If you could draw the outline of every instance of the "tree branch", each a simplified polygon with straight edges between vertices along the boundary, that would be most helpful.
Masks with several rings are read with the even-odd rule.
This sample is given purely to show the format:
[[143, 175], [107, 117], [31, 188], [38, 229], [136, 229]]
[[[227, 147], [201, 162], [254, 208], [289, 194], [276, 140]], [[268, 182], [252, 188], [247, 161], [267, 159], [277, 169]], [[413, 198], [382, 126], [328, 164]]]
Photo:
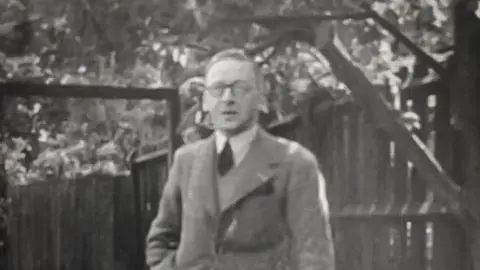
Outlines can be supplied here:
[[444, 70], [443, 66], [417, 46], [404, 35], [394, 26], [376, 12], [371, 9], [367, 4], [362, 5], [366, 12], [341, 14], [323, 15], [307, 15], [265, 16], [237, 17], [222, 18], [219, 21], [223, 23], [257, 23], [266, 27], [270, 27], [279, 25], [318, 22], [323, 21], [342, 20], [346, 20], [350, 19], [355, 20], [363, 20], [368, 18], [372, 18], [377, 23], [396, 38], [410, 50], [413, 54], [432, 68], [439, 74], [443, 74]]
[[440, 75], [445, 71], [444, 67], [435, 60], [416, 45], [403, 34], [393, 25], [381, 16], [376, 12], [370, 9], [368, 5], [365, 4], [361, 6], [370, 14], [372, 19], [386, 30], [396, 38], [403, 44], [415, 55], [422, 61], [428, 65], [432, 68]]
[[390, 136], [409, 160], [413, 162], [417, 168], [422, 180], [423, 180], [440, 195], [446, 200], [454, 214], [462, 221], [466, 229], [470, 229], [474, 221], [470, 211], [466, 208], [465, 201], [460, 189], [448, 175], [423, 143], [416, 135], [411, 133], [404, 125], [402, 120], [399, 115], [378, 92], [358, 67], [349, 61], [333, 42], [330, 42], [321, 49], [321, 53], [327, 58], [335, 75], [347, 85], [357, 100], [362, 103], [368, 106], [370, 112], [375, 120], [375, 124]]
[[264, 41], [252, 48], [245, 48], [246, 53], [253, 56], [269, 48], [278, 44], [283, 41], [285, 37], [285, 32], [280, 32], [282, 33], [275, 34], [265, 39]]

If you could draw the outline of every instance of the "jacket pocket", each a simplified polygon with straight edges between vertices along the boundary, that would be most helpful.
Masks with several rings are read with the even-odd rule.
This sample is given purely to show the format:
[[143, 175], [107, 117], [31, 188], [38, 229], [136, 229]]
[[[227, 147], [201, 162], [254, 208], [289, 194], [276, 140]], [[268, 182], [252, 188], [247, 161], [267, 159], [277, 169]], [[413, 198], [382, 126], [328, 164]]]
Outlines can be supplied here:
[[282, 198], [278, 193], [272, 180], [268, 180], [243, 199], [241, 203], [225, 216], [222, 221], [222, 226], [220, 242], [224, 244], [227, 248], [235, 248], [245, 250], [256, 250], [271, 247], [282, 241], [285, 235], [285, 222], [282, 210]]

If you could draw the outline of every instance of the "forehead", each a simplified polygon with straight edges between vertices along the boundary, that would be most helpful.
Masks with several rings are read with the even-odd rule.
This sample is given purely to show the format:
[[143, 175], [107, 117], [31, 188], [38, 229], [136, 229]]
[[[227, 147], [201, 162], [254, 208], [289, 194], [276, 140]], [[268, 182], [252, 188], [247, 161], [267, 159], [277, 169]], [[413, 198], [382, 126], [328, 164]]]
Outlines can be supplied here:
[[205, 80], [207, 84], [211, 84], [217, 82], [225, 82], [227, 83], [237, 81], [253, 81], [255, 78], [254, 68], [251, 62], [233, 59], [225, 59], [217, 62], [213, 64], [207, 72]]

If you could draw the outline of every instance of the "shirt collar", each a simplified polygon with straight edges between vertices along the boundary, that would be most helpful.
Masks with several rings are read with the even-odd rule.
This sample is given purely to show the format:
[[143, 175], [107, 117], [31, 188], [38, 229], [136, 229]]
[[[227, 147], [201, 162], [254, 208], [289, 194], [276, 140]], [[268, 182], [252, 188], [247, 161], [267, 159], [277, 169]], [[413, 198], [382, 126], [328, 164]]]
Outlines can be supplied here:
[[[232, 151], [237, 152], [245, 146], [252, 142], [255, 137], [256, 134], [258, 129], [258, 124], [255, 124], [250, 128], [234, 136], [229, 139], [231, 147], [232, 147]], [[215, 137], [217, 153], [219, 153], [222, 151], [225, 144], [227, 140], [227, 137], [222, 132], [216, 131], [215, 132]]]

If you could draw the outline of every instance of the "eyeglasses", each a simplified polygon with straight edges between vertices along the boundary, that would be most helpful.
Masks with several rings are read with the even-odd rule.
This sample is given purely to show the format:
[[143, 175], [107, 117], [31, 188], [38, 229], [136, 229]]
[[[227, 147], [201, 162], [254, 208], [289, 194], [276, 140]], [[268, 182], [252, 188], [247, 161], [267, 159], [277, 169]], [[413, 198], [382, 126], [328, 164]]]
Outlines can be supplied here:
[[248, 83], [240, 81], [238, 81], [233, 83], [227, 84], [215, 84], [211, 86], [206, 87], [206, 90], [213, 96], [217, 98], [218, 98], [222, 97], [227, 89], [230, 88], [235, 97], [240, 97], [244, 96], [253, 90], [252, 89], [252, 88]]

